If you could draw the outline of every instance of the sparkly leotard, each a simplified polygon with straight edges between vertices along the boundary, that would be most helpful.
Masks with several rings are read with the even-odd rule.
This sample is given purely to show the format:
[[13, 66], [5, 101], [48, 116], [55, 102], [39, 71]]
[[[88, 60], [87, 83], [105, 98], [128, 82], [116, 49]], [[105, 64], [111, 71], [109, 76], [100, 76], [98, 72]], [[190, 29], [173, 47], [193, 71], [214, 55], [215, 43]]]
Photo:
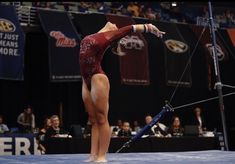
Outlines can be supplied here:
[[128, 25], [130, 26], [126, 26], [114, 31], [110, 31], [92, 34], [87, 36], [81, 41], [80, 48], [79, 60], [80, 66], [80, 71], [83, 78], [89, 90], [91, 90], [91, 79], [94, 74], [99, 74], [97, 73], [105, 74], [101, 67], [101, 63], [104, 53], [108, 46], [110, 46], [113, 41], [118, 40], [127, 35], [133, 31], [132, 25]]

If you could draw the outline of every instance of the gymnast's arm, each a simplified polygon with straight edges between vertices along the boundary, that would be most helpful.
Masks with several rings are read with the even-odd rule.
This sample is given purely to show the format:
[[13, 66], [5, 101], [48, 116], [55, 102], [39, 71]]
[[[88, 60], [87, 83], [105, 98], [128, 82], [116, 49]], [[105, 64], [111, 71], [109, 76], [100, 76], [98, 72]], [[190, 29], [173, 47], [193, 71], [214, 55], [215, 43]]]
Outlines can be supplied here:
[[111, 42], [118, 40], [132, 32], [138, 32], [143, 33], [143, 32], [147, 33], [151, 33], [157, 36], [158, 37], [162, 37], [165, 32], [161, 31], [155, 26], [151, 24], [137, 24], [135, 25], [129, 25], [121, 28], [117, 30], [105, 32], [104, 34], [106, 39], [110, 41]]

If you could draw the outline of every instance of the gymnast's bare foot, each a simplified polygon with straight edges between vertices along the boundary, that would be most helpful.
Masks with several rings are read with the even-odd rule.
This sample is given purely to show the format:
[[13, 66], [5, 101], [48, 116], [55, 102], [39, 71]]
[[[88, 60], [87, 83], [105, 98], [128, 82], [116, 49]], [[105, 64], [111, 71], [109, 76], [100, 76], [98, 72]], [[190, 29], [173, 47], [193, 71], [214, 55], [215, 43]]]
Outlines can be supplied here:
[[95, 155], [90, 155], [88, 159], [83, 162], [95, 162], [97, 160], [97, 156]]
[[102, 155], [103, 156], [98, 156], [94, 162], [99, 163], [107, 163], [107, 161], [105, 155], [104, 156]]
[[98, 158], [93, 162], [100, 163], [107, 163], [107, 161], [103, 156], [102, 158]]

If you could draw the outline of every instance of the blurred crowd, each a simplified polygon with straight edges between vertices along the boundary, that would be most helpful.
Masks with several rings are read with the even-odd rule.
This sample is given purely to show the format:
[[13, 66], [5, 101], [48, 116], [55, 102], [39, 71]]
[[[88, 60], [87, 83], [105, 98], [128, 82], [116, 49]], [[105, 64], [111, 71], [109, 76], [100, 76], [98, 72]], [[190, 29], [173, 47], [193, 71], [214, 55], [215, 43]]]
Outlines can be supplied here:
[[[207, 5], [190, 5], [190, 3], [185, 4], [184, 2], [144, 2], [146, 1], [132, 2], [127, 1], [119, 2], [120, 1], [112, 2], [49, 2], [43, 1], [45, 2], [0, 2], [1, 3], [8, 3], [19, 6], [29, 6], [60, 10], [74, 12], [87, 12], [94, 13], [94, 12], [115, 14], [136, 17], [147, 18], [145, 19], [164, 21], [177, 23], [181, 23], [196, 24], [197, 22], [197, 18], [200, 17], [204, 18], [208, 18], [208, 9]], [[234, 16], [235, 10], [232, 6], [224, 7], [213, 6], [213, 12], [214, 18], [218, 24], [222, 27], [226, 28], [230, 28], [235, 27], [235, 18]]]
[[[182, 2], [143, 2], [145, 1], [139, 2], [131, 2], [127, 1], [121, 2], [116, 2], [31, 2], [33, 7], [42, 7], [61, 10], [79, 12], [96, 12], [116, 14], [129, 16], [136, 17], [140, 17], [152, 20], [167, 21], [167, 22], [182, 23], [197, 24], [197, 17], [201, 17], [208, 18], [208, 6], [196, 6], [185, 4]], [[214, 11], [214, 18], [221, 27], [235, 27], [234, 7], [230, 9], [228, 5], [228, 8], [216, 7]]]

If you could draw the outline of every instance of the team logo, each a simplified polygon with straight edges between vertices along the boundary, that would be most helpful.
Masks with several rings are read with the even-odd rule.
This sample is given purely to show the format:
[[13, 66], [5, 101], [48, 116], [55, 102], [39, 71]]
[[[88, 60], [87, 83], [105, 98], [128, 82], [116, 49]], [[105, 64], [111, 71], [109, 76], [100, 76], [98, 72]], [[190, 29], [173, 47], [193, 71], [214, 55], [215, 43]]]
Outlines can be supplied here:
[[129, 49], [142, 50], [142, 49], [144, 46], [144, 42], [137, 36], [131, 36], [127, 35], [127, 36], [121, 39], [119, 43], [121, 43], [119, 44], [127, 49]]
[[186, 44], [180, 41], [175, 40], [171, 39], [167, 40], [166, 39], [165, 43], [168, 49], [173, 52], [176, 53], [183, 53], [187, 51], [189, 46]]
[[51, 31], [50, 34], [50, 36], [56, 39], [56, 47], [75, 47], [76, 45], [76, 40], [73, 38], [69, 38], [64, 35], [61, 31]]
[[5, 19], [0, 18], [0, 32], [14, 32], [16, 29], [15, 25], [10, 21]]
[[[218, 60], [221, 61], [224, 59], [225, 55], [221, 48], [217, 43], [216, 46], [216, 53], [218, 57]], [[208, 43], [204, 46], [206, 46], [212, 58], [213, 58], [213, 45], [210, 43]]]
[[137, 36], [134, 35], [130, 36], [128, 35], [124, 37], [118, 42], [117, 47], [118, 48], [113, 48], [112, 51], [115, 55], [116, 54], [120, 56], [122, 56], [126, 55], [126, 52], [125, 54], [124, 49], [129, 50], [142, 50], [144, 46], [145, 46], [143, 41]]

